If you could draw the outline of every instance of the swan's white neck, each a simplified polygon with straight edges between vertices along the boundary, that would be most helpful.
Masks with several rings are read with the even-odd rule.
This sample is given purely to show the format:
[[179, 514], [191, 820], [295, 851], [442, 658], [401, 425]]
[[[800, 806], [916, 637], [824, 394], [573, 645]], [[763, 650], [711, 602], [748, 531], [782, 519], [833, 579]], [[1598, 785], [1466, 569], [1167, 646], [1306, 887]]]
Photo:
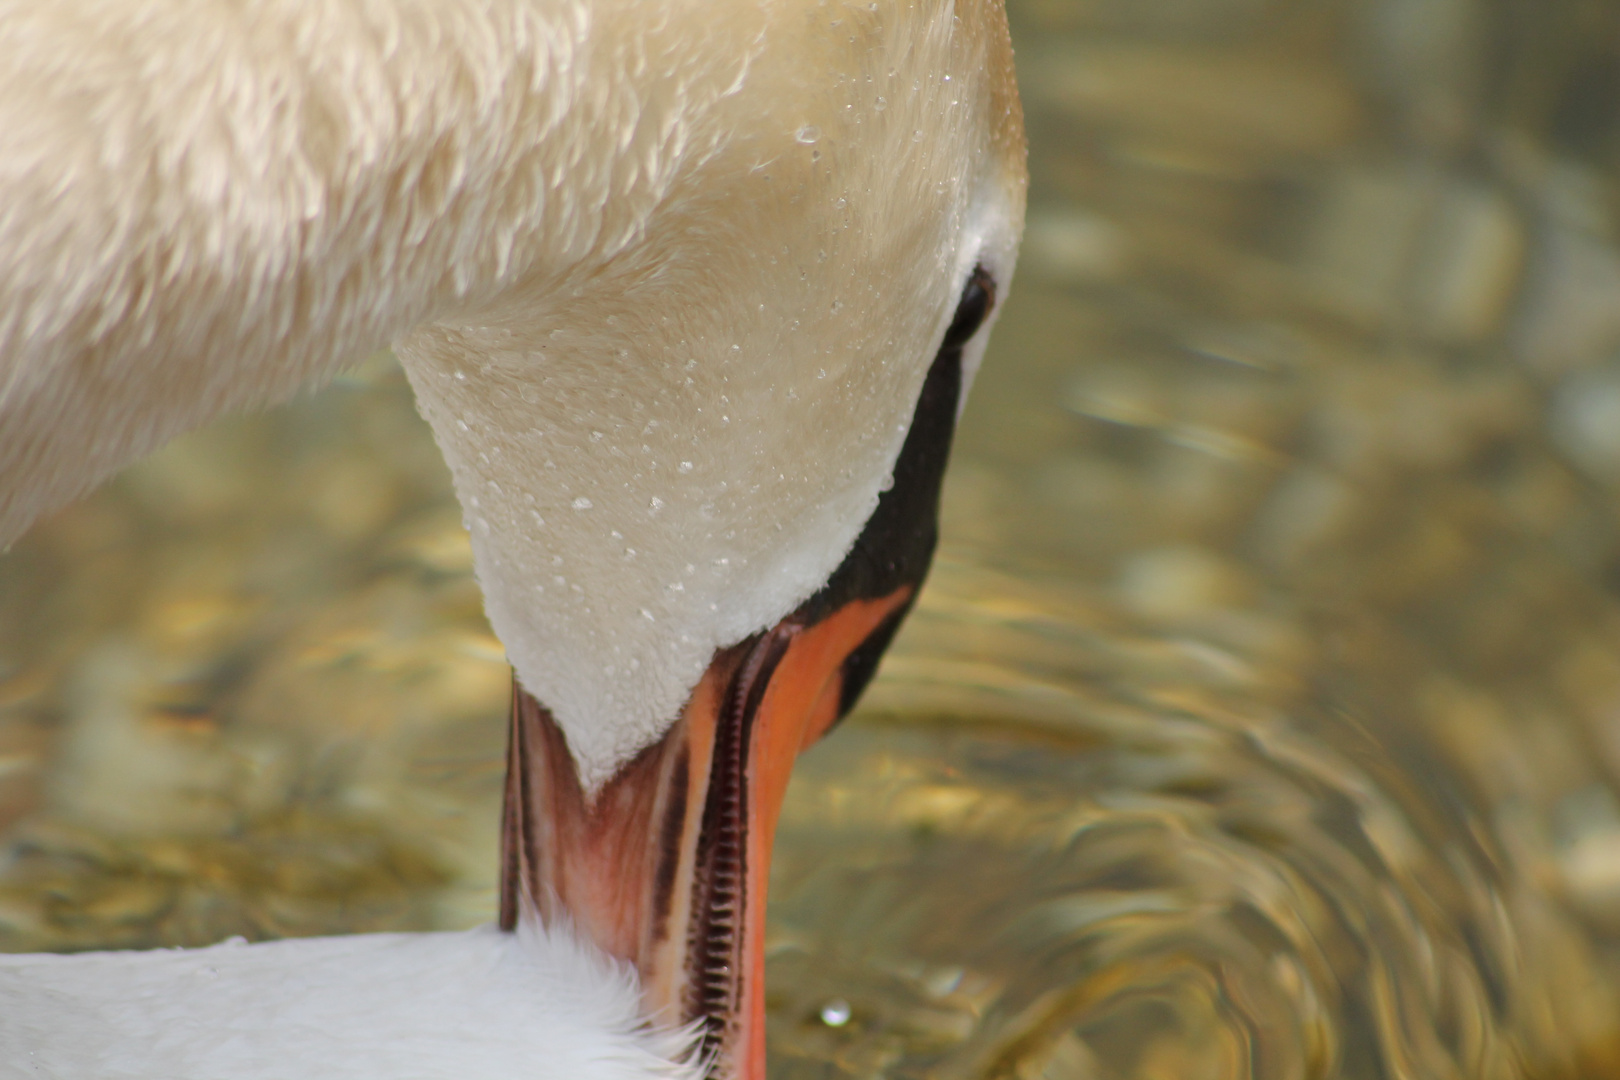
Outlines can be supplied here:
[[938, 0], [911, 6], [795, 0], [271, 0], [254, 4], [53, 1], [0, 20], [0, 330], [0, 543], [124, 463], [224, 410], [277, 401], [385, 342], [397, 346], [456, 478], [492, 620], [527, 688], [553, 710], [592, 785], [670, 722], [716, 649], [772, 624], [825, 581], [870, 513], [901, 443], [918, 390], [968, 272], [982, 262], [1006, 285], [1023, 208], [1021, 145], [1009, 59], [993, 0]]

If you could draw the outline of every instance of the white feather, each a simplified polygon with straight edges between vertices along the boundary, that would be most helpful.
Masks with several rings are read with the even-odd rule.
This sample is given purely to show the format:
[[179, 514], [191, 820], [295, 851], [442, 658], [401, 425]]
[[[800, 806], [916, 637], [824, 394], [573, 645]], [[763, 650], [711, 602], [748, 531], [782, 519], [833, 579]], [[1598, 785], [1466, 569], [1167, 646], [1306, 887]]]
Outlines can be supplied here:
[[1023, 209], [1022, 145], [1003, 23], [995, 0], [931, 0], [913, 5], [793, 0], [0, 0], [0, 543], [119, 466], [222, 411], [280, 400], [378, 347], [394, 342], [449, 463], [470, 525], [489, 616], [525, 686], [557, 716], [589, 787], [665, 730], [716, 652], [784, 617], [828, 578], [869, 516], [901, 444], [918, 391], [967, 275], [981, 261], [1007, 286]]
[[692, 1038], [642, 1023], [635, 975], [566, 933], [527, 925], [514, 935], [487, 927], [460, 933], [372, 934], [251, 944], [225, 943], [204, 950], [0, 956], [0, 1080], [358, 1080], [697, 1080], [701, 1070], [691, 1062]]

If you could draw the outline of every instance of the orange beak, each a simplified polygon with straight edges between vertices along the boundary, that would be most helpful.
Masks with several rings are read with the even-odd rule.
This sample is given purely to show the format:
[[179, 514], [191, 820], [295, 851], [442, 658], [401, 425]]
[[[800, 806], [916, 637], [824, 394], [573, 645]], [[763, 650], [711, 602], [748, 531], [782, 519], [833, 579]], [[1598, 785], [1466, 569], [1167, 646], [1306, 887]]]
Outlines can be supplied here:
[[526, 897], [549, 925], [561, 916], [606, 952], [635, 965], [641, 975], [645, 1014], [661, 1024], [699, 1023], [712, 1076], [733, 1080], [763, 1080], [765, 1073], [763, 954], [766, 895], [774, 832], [794, 760], [836, 722], [865, 683], [875, 659], [908, 607], [915, 590], [907, 584], [879, 598], [852, 600], [811, 624], [791, 615], [772, 630], [718, 653], [677, 721], [663, 739], [641, 752], [591, 797], [583, 791], [563, 734], [543, 706], [514, 683], [503, 842], [502, 927], [512, 928]]

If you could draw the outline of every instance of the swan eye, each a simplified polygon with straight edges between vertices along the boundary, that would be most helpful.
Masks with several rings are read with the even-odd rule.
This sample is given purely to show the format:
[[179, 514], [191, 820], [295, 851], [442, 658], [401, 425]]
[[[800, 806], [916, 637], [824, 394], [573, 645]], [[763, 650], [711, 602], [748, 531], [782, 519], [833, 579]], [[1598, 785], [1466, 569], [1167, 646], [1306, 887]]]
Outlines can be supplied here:
[[960, 348], [970, 339], [983, 323], [995, 303], [996, 285], [990, 273], [980, 264], [974, 270], [965, 286], [952, 321], [944, 337], [942, 348]]

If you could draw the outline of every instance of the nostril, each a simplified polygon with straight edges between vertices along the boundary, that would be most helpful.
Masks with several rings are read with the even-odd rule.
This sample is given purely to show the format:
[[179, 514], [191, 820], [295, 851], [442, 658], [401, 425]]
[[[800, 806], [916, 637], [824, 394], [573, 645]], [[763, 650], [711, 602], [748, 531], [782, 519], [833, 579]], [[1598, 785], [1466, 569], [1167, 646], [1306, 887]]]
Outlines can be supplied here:
[[960, 348], [970, 339], [983, 323], [994, 305], [996, 289], [995, 280], [982, 265], [977, 265], [965, 286], [952, 321], [944, 337], [942, 348]]

